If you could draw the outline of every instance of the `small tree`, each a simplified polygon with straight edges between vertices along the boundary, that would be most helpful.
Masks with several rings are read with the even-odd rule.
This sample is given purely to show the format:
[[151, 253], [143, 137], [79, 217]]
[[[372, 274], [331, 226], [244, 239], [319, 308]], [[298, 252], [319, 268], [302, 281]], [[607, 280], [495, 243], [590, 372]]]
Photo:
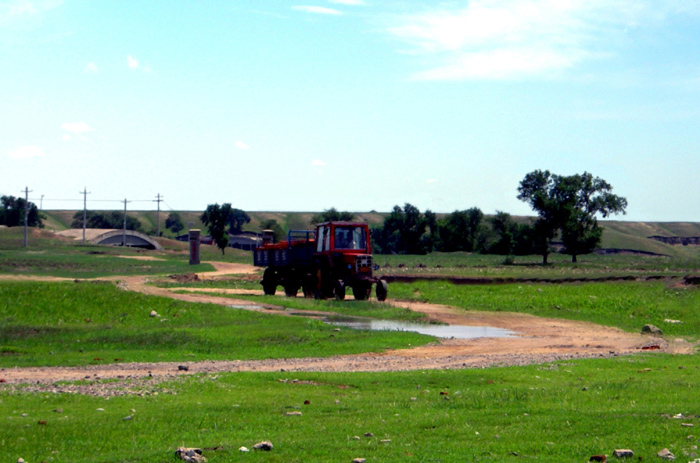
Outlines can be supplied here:
[[212, 205], [208, 205], [205, 211], [201, 214], [200, 219], [204, 225], [208, 227], [209, 233], [219, 249], [224, 254], [229, 241], [226, 229], [231, 208], [230, 203], [225, 203], [221, 206], [217, 203]]
[[[117, 211], [104, 212], [92, 211], [86, 211], [86, 227], [96, 229], [122, 229], [124, 225], [124, 216], [123, 212]], [[127, 215], [126, 220], [126, 226], [127, 230], [141, 231], [142, 223], [136, 218]], [[73, 215], [73, 219], [71, 223], [71, 228], [83, 228], [83, 211], [78, 211]]]
[[263, 221], [260, 225], [260, 231], [267, 230], [272, 230], [274, 235], [274, 240], [277, 242], [283, 240], [284, 236], [284, 231], [277, 221], [274, 219], [270, 219]]
[[179, 213], [175, 212], [171, 212], [168, 216], [165, 221], [165, 227], [170, 230], [176, 235], [184, 229], [184, 225], [182, 221]]
[[348, 212], [344, 212], [338, 211], [333, 207], [319, 214], [313, 215], [310, 221], [310, 224], [313, 225], [320, 223], [332, 221], [351, 221], [355, 218], [354, 214]]

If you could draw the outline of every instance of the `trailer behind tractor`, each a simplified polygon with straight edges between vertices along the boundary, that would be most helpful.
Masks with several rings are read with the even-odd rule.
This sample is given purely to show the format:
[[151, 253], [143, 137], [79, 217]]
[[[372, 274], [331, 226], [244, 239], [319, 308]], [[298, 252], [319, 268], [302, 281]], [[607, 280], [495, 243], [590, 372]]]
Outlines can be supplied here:
[[270, 232], [264, 232], [262, 245], [254, 250], [254, 265], [266, 268], [261, 282], [265, 295], [274, 295], [278, 286], [283, 286], [286, 296], [295, 297], [301, 288], [305, 297], [345, 299], [346, 288], [351, 288], [356, 300], [364, 300], [370, 297], [372, 285], [376, 285], [376, 296], [379, 301], [384, 301], [387, 296], [387, 282], [372, 275], [372, 258], [368, 224], [359, 222], [327, 222], [316, 225], [316, 230], [290, 231], [286, 241], [275, 243]]

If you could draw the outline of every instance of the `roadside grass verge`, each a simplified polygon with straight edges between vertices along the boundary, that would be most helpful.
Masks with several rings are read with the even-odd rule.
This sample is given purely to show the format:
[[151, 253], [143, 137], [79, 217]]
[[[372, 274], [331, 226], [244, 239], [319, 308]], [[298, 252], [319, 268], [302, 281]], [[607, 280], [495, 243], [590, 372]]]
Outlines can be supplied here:
[[[615, 326], [628, 331], [638, 332], [644, 324], [653, 324], [663, 329], [665, 334], [671, 336], [685, 336], [696, 339], [700, 333], [700, 290], [695, 286], [669, 287], [665, 282], [613, 282], [554, 284], [517, 284], [457, 285], [442, 281], [417, 281], [412, 283], [392, 283], [389, 287], [390, 297], [401, 300], [428, 302], [455, 306], [467, 310], [517, 312], [533, 314], [537, 316], [586, 321], [609, 326]], [[675, 323], [666, 320], [680, 321]]]
[[[508, 462], [531, 461], [581, 462], [596, 454], [610, 454], [616, 448], [632, 448], [635, 460], [653, 461], [658, 451], [668, 447], [680, 462], [696, 458], [698, 441], [689, 425], [700, 426], [697, 398], [700, 375], [695, 356], [641, 355], [608, 359], [566, 361], [537, 366], [483, 369], [380, 373], [231, 373], [206, 376], [182, 377], [176, 381], [144, 386], [144, 396], [101, 397], [51, 393], [48, 385], [43, 392], [27, 392], [35, 386], [0, 387], [0, 442], [9, 460], [92, 462], [135, 462], [174, 461], [173, 452], [179, 446], [203, 448], [209, 463], [247, 461], [286, 462], [342, 462], [361, 457], [370, 461]], [[263, 440], [271, 440], [273, 451], [244, 453], [237, 450], [242, 446], [249, 448]]]
[[[1, 282], [0, 291], [0, 367], [29, 366], [68, 366], [122, 362], [187, 361], [311, 357], [383, 351], [390, 348], [403, 348], [428, 343], [435, 338], [408, 332], [371, 332], [347, 329], [335, 332], [333, 327], [317, 320], [252, 312], [212, 304], [190, 303], [124, 291], [109, 283], [84, 282], [80, 283]], [[148, 316], [153, 309], [159, 317]]]
[[416, 255], [373, 255], [373, 262], [381, 267], [376, 273], [380, 275], [444, 275], [482, 278], [486, 277], [497, 278], [595, 278], [615, 276], [643, 276], [647, 275], [682, 276], [687, 274], [700, 272], [700, 258], [677, 258], [661, 256], [627, 255], [623, 254], [613, 255], [600, 255], [594, 254], [579, 256], [579, 263], [572, 263], [570, 256], [559, 254], [551, 254], [548, 265], [541, 265], [541, 256], [516, 256], [514, 265], [504, 265], [507, 256], [474, 254], [461, 252], [447, 253], [436, 252], [422, 256]]

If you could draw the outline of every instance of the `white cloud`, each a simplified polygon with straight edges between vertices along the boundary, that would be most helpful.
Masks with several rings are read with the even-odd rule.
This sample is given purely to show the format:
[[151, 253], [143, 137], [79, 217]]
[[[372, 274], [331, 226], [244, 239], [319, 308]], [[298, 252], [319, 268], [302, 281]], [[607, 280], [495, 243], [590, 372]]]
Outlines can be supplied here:
[[326, 162], [316, 159], [311, 162], [311, 164], [312, 166], [321, 167], [326, 165]]
[[660, 20], [672, 10], [677, 10], [673, 0], [657, 4], [635, 0], [473, 0], [451, 8], [446, 7], [429, 10], [423, 13], [403, 17], [400, 24], [388, 28], [389, 32], [410, 44], [412, 53], [437, 56], [440, 61], [429, 70], [417, 73], [414, 78], [430, 80], [490, 79], [516, 78], [531, 75], [546, 75], [551, 72], [570, 68], [585, 60], [611, 56], [621, 45], [626, 30], [642, 26], [646, 23]]
[[84, 122], [76, 122], [74, 123], [63, 123], [61, 127], [65, 130], [75, 134], [79, 134], [92, 131], [95, 131]]
[[436, 181], [438, 180], [430, 178], [432, 179], [427, 179], [426, 182], [428, 184], [432, 184], [438, 182]]
[[291, 8], [294, 10], [301, 11], [309, 13], [331, 15], [342, 15], [343, 13], [338, 10], [324, 7], [314, 6], [305, 6], [292, 6]]
[[67, 142], [72, 140], [73, 137], [71, 135], [67, 134], [65, 134], [64, 136], [63, 134], [62, 140]]
[[11, 151], [7, 154], [12, 158], [17, 159], [26, 159], [36, 157], [42, 157], [46, 154], [38, 147], [33, 145], [27, 145], [25, 146], [20, 146], [17, 150]]
[[96, 73], [99, 71], [98, 66], [93, 62], [91, 62], [87, 64], [85, 68], [85, 72], [90, 73]]
[[329, 0], [330, 3], [337, 4], [350, 5], [357, 6], [366, 5], [365, 1], [359, 0]]
[[239, 149], [246, 150], [250, 148], [247, 144], [241, 141], [237, 141], [233, 144]]
[[130, 55], [127, 55], [127, 63], [129, 68], [134, 69], [138, 68], [139, 66], [139, 62], [134, 58]]

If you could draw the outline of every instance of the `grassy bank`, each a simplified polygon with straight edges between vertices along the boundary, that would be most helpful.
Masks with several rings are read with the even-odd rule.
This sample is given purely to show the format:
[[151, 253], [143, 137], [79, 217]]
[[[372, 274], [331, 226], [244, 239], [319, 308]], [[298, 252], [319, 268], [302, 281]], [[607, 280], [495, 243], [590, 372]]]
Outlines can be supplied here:
[[[615, 448], [632, 448], [636, 460], [654, 461], [659, 450], [669, 448], [680, 462], [695, 458], [698, 441], [689, 425], [699, 426], [697, 397], [700, 372], [693, 357], [640, 355], [635, 357], [559, 362], [551, 365], [474, 370], [369, 374], [243, 373], [187, 378], [174, 382], [140, 386], [144, 394], [109, 398], [50, 393], [29, 393], [7, 387], [0, 389], [0, 445], [10, 461], [92, 462], [135, 462], [174, 461], [173, 452], [177, 446], [202, 447], [209, 463], [247, 461], [286, 462], [349, 462], [358, 457], [373, 461], [442, 462], [507, 462], [534, 461], [581, 462], [596, 454], [611, 454]], [[263, 440], [270, 440], [275, 448], [269, 452], [240, 453], [239, 446], [250, 447]]]
[[561, 284], [519, 284], [459, 285], [437, 281], [418, 281], [411, 283], [394, 283], [390, 285], [390, 293], [393, 298], [445, 304], [462, 308], [466, 310], [507, 311], [527, 313], [539, 316], [587, 321], [604, 325], [614, 326], [630, 331], [639, 331], [644, 324], [650, 323], [662, 328], [666, 334], [697, 338], [700, 333], [700, 290], [693, 286], [672, 287], [666, 282], [616, 282]]
[[[388, 348], [399, 348], [430, 342], [432, 338], [408, 332], [380, 332], [374, 333], [352, 330], [333, 331], [333, 327], [316, 320], [294, 317], [277, 316], [234, 309], [218, 305], [190, 303], [124, 291], [109, 283], [69, 283], [3, 282], [0, 288], [0, 367], [58, 365], [81, 365], [119, 362], [190, 361], [206, 360], [283, 358], [334, 355], [382, 351]], [[150, 311], [157, 311], [158, 317], [149, 317]]]

